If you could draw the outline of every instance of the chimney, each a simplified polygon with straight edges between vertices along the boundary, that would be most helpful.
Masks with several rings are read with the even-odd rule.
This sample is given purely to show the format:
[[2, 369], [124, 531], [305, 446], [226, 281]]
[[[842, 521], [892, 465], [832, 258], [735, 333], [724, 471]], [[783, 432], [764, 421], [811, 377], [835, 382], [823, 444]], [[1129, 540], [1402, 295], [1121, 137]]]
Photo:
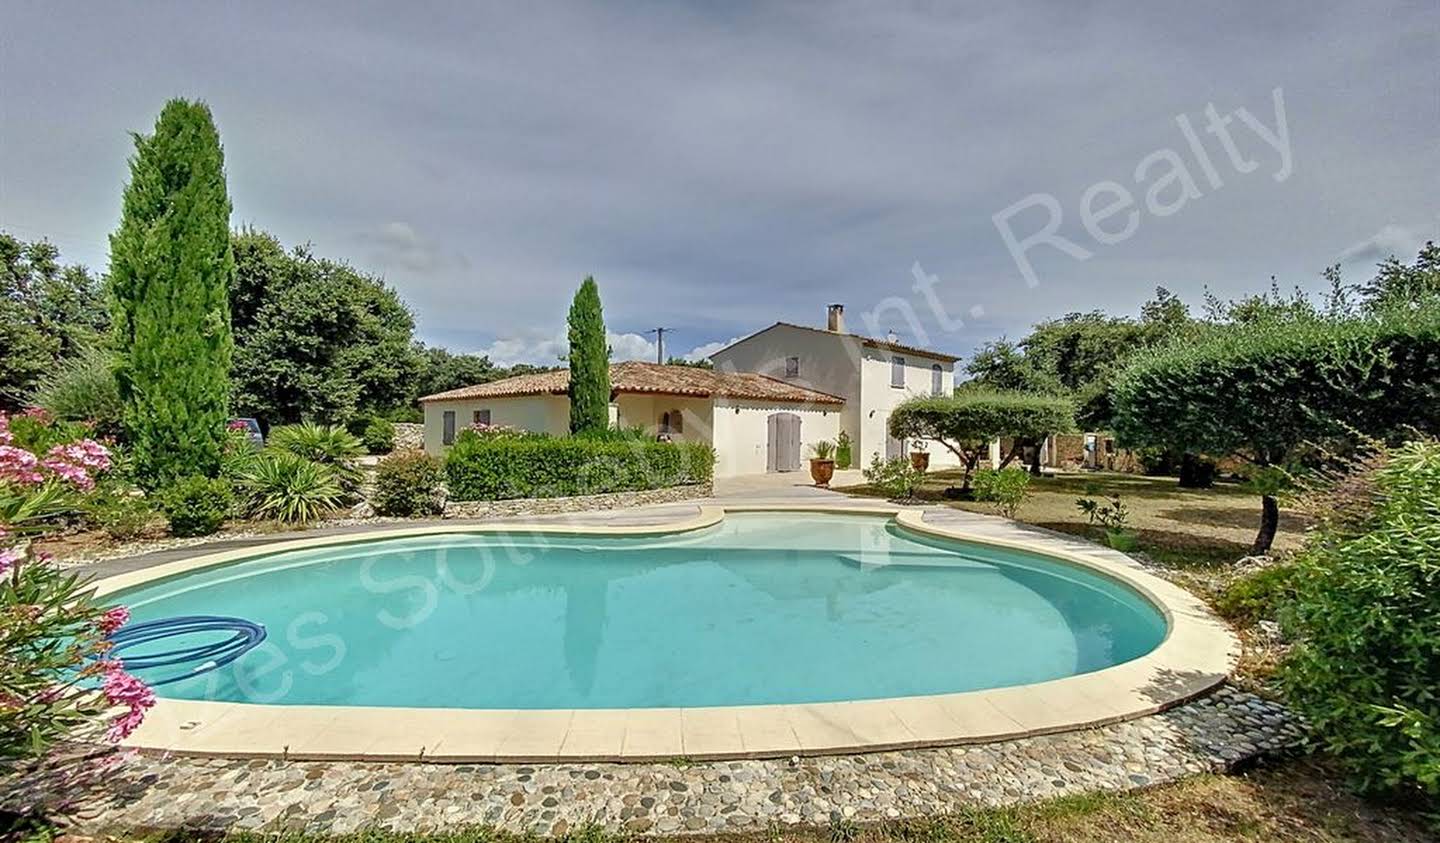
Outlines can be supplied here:
[[836, 333], [845, 333], [844, 316], [844, 304], [835, 303], [827, 306], [827, 330]]

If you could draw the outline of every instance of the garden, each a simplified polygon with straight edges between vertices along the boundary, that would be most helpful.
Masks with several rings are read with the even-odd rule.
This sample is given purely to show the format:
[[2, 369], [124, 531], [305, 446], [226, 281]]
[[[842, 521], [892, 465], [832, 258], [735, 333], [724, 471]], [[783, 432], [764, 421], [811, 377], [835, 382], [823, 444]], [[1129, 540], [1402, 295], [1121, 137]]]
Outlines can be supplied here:
[[[1151, 793], [1105, 796], [862, 830], [836, 820], [827, 839], [1116, 839], [1108, 827], [1127, 828], [1131, 839], [1414, 839], [1440, 821], [1440, 376], [1440, 249], [1428, 244], [1413, 264], [1387, 260], [1369, 283], [1349, 287], [1331, 270], [1332, 294], [1321, 302], [1275, 290], [1235, 302], [1210, 301], [1201, 317], [1162, 289], [1135, 320], [1091, 312], [1042, 323], [1019, 344], [1001, 340], [979, 350], [956, 394], [910, 398], [890, 415], [891, 436], [934, 443], [957, 456], [961, 469], [930, 472], [911, 460], [874, 458], [854, 493], [992, 514], [1106, 544], [1201, 595], [1242, 633], [1248, 649], [1236, 681], [1282, 703], [1306, 723], [1308, 756], [1237, 781], [1203, 777]], [[52, 835], [126, 760], [115, 748], [155, 705], [155, 693], [109, 654], [111, 636], [129, 620], [127, 609], [94, 601], [82, 573], [55, 560], [152, 539], [199, 540], [216, 533], [297, 528], [363, 516], [438, 517], [448, 503], [590, 495], [709, 484], [715, 461], [711, 448], [608, 429], [608, 351], [596, 284], [584, 281], [570, 310], [571, 436], [555, 437], [485, 426], [463, 431], [444, 458], [395, 447], [395, 424], [412, 420], [415, 396], [506, 375], [483, 358], [418, 345], [406, 306], [382, 281], [251, 230], [232, 232], [220, 139], [205, 105], [173, 100], [136, 145], [107, 277], [60, 265], [52, 247], [0, 237], [6, 288], [0, 307], [5, 348], [0, 390], [0, 778], [53, 782], [40, 803], [7, 807], [0, 833]], [[1050, 434], [1108, 430], [1156, 473], [1041, 472], [1038, 446]], [[851, 460], [848, 441], [816, 453]], [[248, 419], [264, 418], [268, 430], [258, 443]], [[994, 440], [1008, 443], [996, 465], [988, 459]]]

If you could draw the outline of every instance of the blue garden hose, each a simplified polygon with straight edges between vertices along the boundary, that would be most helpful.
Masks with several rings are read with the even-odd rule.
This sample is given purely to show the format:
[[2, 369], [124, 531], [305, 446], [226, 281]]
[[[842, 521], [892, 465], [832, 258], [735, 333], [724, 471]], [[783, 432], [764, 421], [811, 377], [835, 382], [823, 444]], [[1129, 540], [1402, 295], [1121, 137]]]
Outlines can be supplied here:
[[[109, 636], [111, 646], [107, 655], [120, 659], [127, 671], [194, 664], [188, 671], [157, 680], [145, 679], [152, 686], [168, 684], [212, 671], [231, 663], [264, 641], [267, 636], [264, 626], [241, 618], [222, 616], [181, 616], [127, 624]], [[122, 657], [121, 653], [129, 648], [188, 634], [206, 632], [230, 632], [229, 636], [216, 641], [159, 652]]]

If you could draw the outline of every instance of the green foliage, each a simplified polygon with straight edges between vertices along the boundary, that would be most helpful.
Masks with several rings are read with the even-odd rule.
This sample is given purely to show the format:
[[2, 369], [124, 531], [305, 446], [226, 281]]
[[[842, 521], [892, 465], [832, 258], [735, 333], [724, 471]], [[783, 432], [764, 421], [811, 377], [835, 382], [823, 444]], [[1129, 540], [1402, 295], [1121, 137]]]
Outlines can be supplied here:
[[321, 464], [328, 468], [334, 481], [349, 495], [358, 489], [362, 478], [357, 459], [365, 454], [365, 448], [361, 440], [340, 426], [306, 423], [271, 428], [267, 442], [268, 448], [294, 455], [304, 460]]
[[820, 440], [810, 445], [810, 450], [813, 458], [820, 460], [833, 460], [836, 452], [836, 446], [834, 442], [827, 440]]
[[571, 496], [652, 489], [711, 482], [715, 453], [709, 445], [690, 442], [621, 441], [583, 436], [564, 438], [525, 436], [483, 437], [471, 434], [459, 436], [445, 458], [445, 473], [451, 499], [464, 501]]
[[5, 425], [14, 446], [42, 455], [55, 446], [71, 443], [89, 436], [91, 431], [85, 424], [57, 420], [44, 411], [32, 408], [25, 413], [5, 418]]
[[143, 536], [156, 521], [157, 514], [151, 501], [138, 489], [128, 484], [107, 482], [101, 485], [90, 498], [85, 509], [86, 520], [113, 538], [122, 541], [132, 540]]
[[573, 432], [608, 428], [610, 395], [609, 364], [609, 351], [598, 288], [593, 277], [587, 277], [577, 291], [568, 315], [570, 428]]
[[917, 397], [906, 400], [892, 411], [889, 421], [889, 434], [900, 439], [922, 438], [937, 441], [961, 458], [966, 470], [962, 487], [968, 490], [975, 467], [993, 439], [1011, 436], [1018, 441], [1034, 440], [1073, 429], [1073, 408], [1066, 399], [1041, 395], [963, 390], [952, 396]]
[[331, 465], [307, 459], [289, 451], [267, 448], [242, 471], [237, 484], [242, 497], [244, 510], [251, 517], [291, 523], [303, 523], [315, 520], [340, 506], [344, 501], [346, 494]]
[[125, 189], [120, 226], [111, 238], [112, 321], [117, 352], [116, 373], [119, 393], [125, 405], [124, 425], [141, 480], [152, 488], [188, 474], [212, 475], [219, 471], [221, 442], [228, 411], [232, 341], [228, 295], [234, 268], [229, 229], [230, 202], [227, 194], [221, 145], [207, 106], [173, 99], [163, 109], [151, 136], [136, 135], [130, 182]]
[[40, 377], [30, 397], [30, 403], [44, 409], [55, 418], [78, 422], [94, 422], [96, 433], [107, 436], [115, 436], [121, 432], [124, 407], [115, 377], [113, 356], [98, 346], [81, 347], [75, 355], [65, 359], [56, 367]]
[[1440, 425], [1440, 308], [1359, 319], [1311, 319], [1261, 322], [1210, 329], [1205, 335], [1143, 355], [1118, 378], [1116, 432], [1128, 444], [1219, 455], [1239, 454], [1261, 465], [1283, 465], [1304, 445], [1347, 433], [1345, 426], [1381, 438], [1413, 425], [1428, 430]]
[[1388, 794], [1440, 810], [1440, 610], [1440, 445], [1433, 440], [1408, 443], [1393, 450], [1378, 468], [1367, 469], [1373, 492], [1367, 512], [1335, 506], [1342, 515], [1325, 519], [1295, 561], [1293, 603], [1281, 622], [1296, 645], [1283, 665], [1281, 677], [1290, 704], [1304, 716], [1315, 739], [1342, 765], [1364, 791]]
[[1109, 531], [1123, 531], [1128, 528], [1129, 512], [1119, 495], [1115, 495], [1104, 502], [1095, 499], [1083, 498], [1076, 500], [1076, 505], [1082, 514], [1086, 515], [1090, 524], [1100, 526]]
[[370, 501], [376, 513], [381, 516], [410, 517], [441, 514], [444, 503], [444, 464], [440, 459], [420, 451], [405, 451], [392, 454], [379, 461]]
[[1364, 307], [1371, 313], [1433, 306], [1440, 297], [1440, 248], [1433, 242], [1427, 242], [1411, 266], [1405, 265], [1392, 256], [1381, 263], [1374, 279], [1360, 289]]
[[838, 435], [836, 441], [835, 459], [837, 468], [842, 469], [849, 469], [853, 464], [853, 443], [849, 433], [843, 430]]
[[395, 424], [386, 418], [376, 416], [372, 418], [365, 426], [360, 438], [366, 451], [373, 455], [381, 455], [390, 453], [394, 448], [396, 432]]
[[925, 473], [915, 468], [909, 458], [899, 457], [886, 460], [878, 454], [873, 454], [870, 466], [863, 470], [863, 476], [868, 484], [881, 490], [891, 500], [912, 500], [915, 492], [924, 481]]
[[1293, 599], [1296, 568], [1290, 564], [1275, 564], [1253, 570], [1231, 581], [1218, 596], [1215, 601], [1216, 608], [1227, 620], [1250, 626], [1262, 619], [1272, 620], [1277, 619], [1283, 607]]
[[974, 492], [975, 500], [991, 503], [1000, 514], [1007, 518], [1015, 518], [1020, 507], [1028, 497], [1031, 478], [1029, 472], [1021, 469], [1002, 469], [977, 472], [974, 479]]
[[108, 322], [101, 283], [82, 266], [61, 266], [57, 247], [44, 240], [26, 243], [0, 230], [0, 350], [0, 410], [17, 410], [47, 374], [53, 371], [57, 360], [63, 361], [96, 344]]
[[235, 235], [236, 279], [231, 298], [237, 347], [234, 370], [236, 413], [275, 425], [295, 423], [307, 418], [333, 424], [411, 404], [421, 383], [422, 359], [413, 341], [414, 318], [394, 290], [379, 279], [343, 263], [317, 258], [304, 246], [287, 252], [273, 236], [249, 229]]
[[212, 478], [197, 475], [178, 479], [159, 493], [160, 508], [167, 518], [171, 533], [178, 537], [191, 537], [209, 535], [217, 531], [230, 514], [234, 506], [234, 494], [231, 482], [223, 478]]
[[415, 396], [422, 397], [466, 386], [481, 384], [509, 376], [509, 370], [495, 367], [486, 356], [473, 354], [455, 354], [443, 348], [419, 346], [420, 369]]

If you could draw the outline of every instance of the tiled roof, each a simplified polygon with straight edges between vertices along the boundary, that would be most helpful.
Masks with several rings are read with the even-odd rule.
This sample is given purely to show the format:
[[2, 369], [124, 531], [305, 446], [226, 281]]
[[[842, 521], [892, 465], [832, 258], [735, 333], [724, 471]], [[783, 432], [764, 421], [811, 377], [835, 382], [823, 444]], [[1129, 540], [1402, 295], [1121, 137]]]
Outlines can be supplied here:
[[850, 333], [838, 333], [818, 328], [782, 321], [737, 341], [726, 348], [733, 346], [776, 327], [785, 327], [854, 340], [867, 347], [878, 348], [904, 353], [912, 354], [953, 363], [962, 358], [942, 352], [902, 344], [897, 342]]
[[[615, 393], [676, 395], [696, 397], [722, 397], [795, 403], [842, 404], [843, 398], [798, 386], [757, 373], [729, 373], [688, 366], [633, 362], [610, 365], [611, 388]], [[569, 373], [563, 370], [523, 375], [479, 385], [464, 387], [420, 398], [421, 402], [552, 394], [561, 395], [567, 393]]]

